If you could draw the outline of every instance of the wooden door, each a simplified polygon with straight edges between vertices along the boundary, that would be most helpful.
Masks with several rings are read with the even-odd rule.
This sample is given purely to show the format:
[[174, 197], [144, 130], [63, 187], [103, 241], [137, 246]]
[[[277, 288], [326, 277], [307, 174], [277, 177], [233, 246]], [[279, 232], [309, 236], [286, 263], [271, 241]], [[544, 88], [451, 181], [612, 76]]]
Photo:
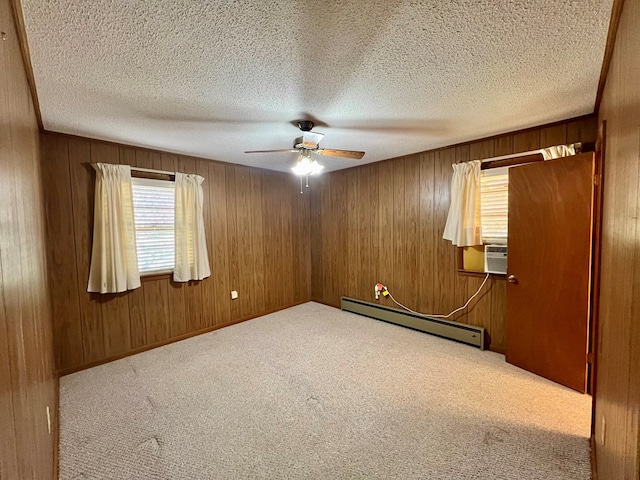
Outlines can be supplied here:
[[515, 365], [581, 392], [586, 390], [587, 364], [587, 341], [591, 248], [593, 154], [587, 153], [570, 157], [511, 168], [509, 174], [509, 209], [506, 341], [506, 360]]

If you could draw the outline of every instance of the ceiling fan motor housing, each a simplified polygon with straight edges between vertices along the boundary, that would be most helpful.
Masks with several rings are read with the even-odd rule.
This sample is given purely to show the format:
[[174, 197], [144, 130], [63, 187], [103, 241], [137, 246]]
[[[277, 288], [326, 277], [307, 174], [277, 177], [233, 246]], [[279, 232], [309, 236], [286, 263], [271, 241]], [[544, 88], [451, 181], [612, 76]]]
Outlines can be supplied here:
[[307, 132], [311, 130], [314, 126], [314, 122], [306, 120], [300, 120], [302, 121], [298, 121], [297, 125], [300, 130], [304, 132]]

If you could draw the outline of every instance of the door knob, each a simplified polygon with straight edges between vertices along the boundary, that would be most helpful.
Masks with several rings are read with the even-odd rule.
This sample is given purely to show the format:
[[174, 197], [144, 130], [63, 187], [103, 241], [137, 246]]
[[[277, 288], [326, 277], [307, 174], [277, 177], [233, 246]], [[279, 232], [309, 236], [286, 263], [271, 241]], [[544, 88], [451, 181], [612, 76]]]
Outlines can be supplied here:
[[518, 281], [515, 275], [509, 275], [507, 279], [509, 283], [516, 284], [518, 283]]

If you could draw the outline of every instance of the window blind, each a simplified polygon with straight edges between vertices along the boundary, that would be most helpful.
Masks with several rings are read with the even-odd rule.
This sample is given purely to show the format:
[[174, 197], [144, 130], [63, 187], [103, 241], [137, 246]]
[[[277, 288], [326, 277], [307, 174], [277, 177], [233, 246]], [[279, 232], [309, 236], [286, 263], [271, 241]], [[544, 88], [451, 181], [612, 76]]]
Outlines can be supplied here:
[[508, 167], [482, 170], [480, 182], [482, 241], [486, 244], [507, 244], [508, 222]]
[[173, 271], [174, 267], [175, 255], [174, 229], [175, 225], [175, 183], [170, 181], [141, 178], [132, 178], [132, 187], [137, 250], [138, 266], [140, 274], [146, 274]]

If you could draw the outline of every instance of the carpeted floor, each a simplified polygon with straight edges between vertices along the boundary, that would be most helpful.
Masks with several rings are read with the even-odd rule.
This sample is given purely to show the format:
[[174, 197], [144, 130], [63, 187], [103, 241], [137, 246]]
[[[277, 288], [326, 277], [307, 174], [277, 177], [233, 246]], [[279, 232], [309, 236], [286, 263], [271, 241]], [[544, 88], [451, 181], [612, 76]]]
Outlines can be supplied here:
[[503, 356], [313, 303], [309, 303], [61, 378], [60, 479], [66, 479], [346, 479], [590, 479], [589, 448], [590, 398], [507, 364]]

